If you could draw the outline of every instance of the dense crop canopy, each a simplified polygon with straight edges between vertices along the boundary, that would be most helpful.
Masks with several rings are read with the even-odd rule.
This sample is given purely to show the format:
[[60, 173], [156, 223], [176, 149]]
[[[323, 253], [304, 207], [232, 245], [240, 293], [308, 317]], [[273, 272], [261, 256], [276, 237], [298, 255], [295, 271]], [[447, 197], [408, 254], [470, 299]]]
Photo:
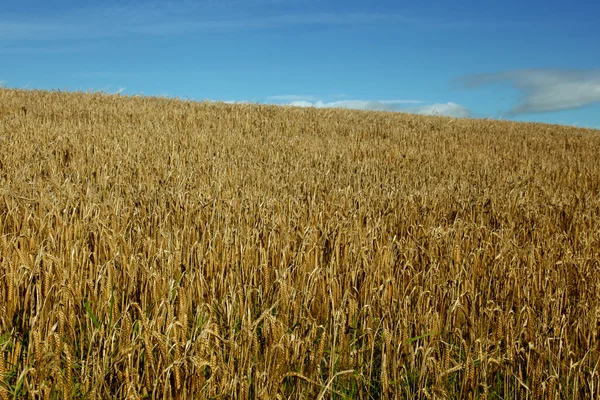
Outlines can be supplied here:
[[139, 398], [143, 396], [183, 398], [385, 398], [597, 398], [600, 394], [600, 132], [550, 125], [415, 116], [406, 114], [192, 102], [165, 99], [0, 89], [0, 398]]

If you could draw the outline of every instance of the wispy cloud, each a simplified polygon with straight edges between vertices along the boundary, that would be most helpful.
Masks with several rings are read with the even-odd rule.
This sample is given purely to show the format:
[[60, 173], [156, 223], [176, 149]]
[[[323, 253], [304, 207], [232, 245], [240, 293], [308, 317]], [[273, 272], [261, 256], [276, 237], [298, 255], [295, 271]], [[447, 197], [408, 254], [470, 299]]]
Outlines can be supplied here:
[[[294, 100], [295, 96], [291, 94], [286, 96], [272, 96], [267, 100], [273, 100], [273, 97], [286, 97], [280, 100], [289, 100], [282, 105], [301, 107], [330, 108], [342, 108], [362, 110], [387, 111], [404, 112], [427, 115], [433, 115], [450, 116], [460, 118], [464, 118], [468, 117], [472, 114], [468, 108], [452, 102], [446, 103], [425, 104], [419, 100], [408, 100], [404, 99], [398, 100], [345, 100], [326, 102], [320, 100], [312, 101], [300, 99]], [[424, 104], [419, 106], [416, 104]]]
[[320, 100], [316, 101], [297, 100], [286, 104], [291, 106], [325, 108], [344, 108], [362, 110], [394, 111], [401, 111], [405, 109], [408, 104], [419, 104], [423, 102], [416, 100], [344, 100], [328, 102], [324, 102]]
[[41, 19], [25, 15], [3, 15], [0, 19], [0, 40], [53, 40], [75, 38], [105, 38], [138, 35], [160, 36], [184, 34], [195, 32], [223, 32], [258, 29], [271, 29], [289, 26], [308, 25], [341, 25], [352, 26], [369, 24], [396, 23], [419, 24], [423, 19], [410, 17], [397, 13], [369, 12], [344, 13], [318, 12], [295, 14], [283, 10], [277, 13], [265, 8], [260, 9], [231, 4], [225, 6], [210, 2], [210, 5], [190, 1], [168, 2], [151, 1], [140, 3], [127, 3], [109, 6], [91, 6], [74, 9], [61, 10], [54, 15], [49, 15]]
[[431, 115], [448, 116], [458, 118], [467, 118], [471, 116], [471, 112], [468, 108], [458, 104], [451, 102], [446, 103], [438, 103], [426, 105], [419, 107], [409, 109], [406, 111], [418, 114], [427, 115]]
[[[353, 27], [378, 24], [402, 25], [428, 29], [502, 29], [537, 26], [556, 26], [559, 22], [538, 17], [534, 21], [525, 17], [519, 20], [496, 17], [492, 19], [479, 18], [470, 20], [459, 19], [438, 13], [422, 16], [390, 10], [354, 12], [334, 12], [329, 6], [328, 11], [297, 12], [297, 1], [257, 0], [248, 1], [234, 0], [206, 1], [202, 2], [186, 0], [173, 1], [150, 0], [142, 2], [127, 1], [74, 8], [57, 7], [43, 15], [33, 15], [29, 12], [12, 13], [4, 12], [0, 17], [0, 41], [13, 40], [48, 40], [123, 37], [133, 35], [163, 36], [185, 34], [196, 32], [227, 32], [244, 30], [271, 29], [293, 26], [313, 25]], [[560, 21], [570, 27], [582, 21], [569, 21]]]
[[512, 86], [520, 92], [521, 100], [507, 112], [506, 116], [514, 116], [524, 114], [544, 113], [579, 108], [595, 103], [600, 103], [600, 69], [577, 70], [557, 69], [528, 69], [494, 73], [474, 75], [460, 80], [465, 87], [472, 88], [495, 84], [503, 84]]

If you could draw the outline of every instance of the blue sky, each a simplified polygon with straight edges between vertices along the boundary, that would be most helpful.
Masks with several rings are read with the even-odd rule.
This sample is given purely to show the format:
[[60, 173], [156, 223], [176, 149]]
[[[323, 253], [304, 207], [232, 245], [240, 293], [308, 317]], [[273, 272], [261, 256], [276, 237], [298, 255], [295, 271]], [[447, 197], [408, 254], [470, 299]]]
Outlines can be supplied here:
[[121, 91], [127, 94], [162, 95], [200, 100], [247, 101], [322, 107], [326, 106], [442, 114], [460, 117], [498, 118], [600, 127], [600, 2], [590, 1], [411, 1], [298, 0], [122, 1], [85, 2], [69, 0], [23, 1], [5, 3], [0, 10], [0, 80], [4, 86], [52, 89]]

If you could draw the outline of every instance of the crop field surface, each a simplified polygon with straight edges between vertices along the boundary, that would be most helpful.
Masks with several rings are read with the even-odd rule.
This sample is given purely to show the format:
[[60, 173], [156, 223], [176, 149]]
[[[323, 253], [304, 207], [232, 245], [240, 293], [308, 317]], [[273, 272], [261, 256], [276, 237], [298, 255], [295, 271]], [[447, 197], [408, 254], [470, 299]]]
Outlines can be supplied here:
[[0, 89], [0, 399], [142, 398], [321, 399], [591, 399], [600, 397], [600, 132], [554, 125], [417, 116], [409, 114], [182, 101], [171, 99]]

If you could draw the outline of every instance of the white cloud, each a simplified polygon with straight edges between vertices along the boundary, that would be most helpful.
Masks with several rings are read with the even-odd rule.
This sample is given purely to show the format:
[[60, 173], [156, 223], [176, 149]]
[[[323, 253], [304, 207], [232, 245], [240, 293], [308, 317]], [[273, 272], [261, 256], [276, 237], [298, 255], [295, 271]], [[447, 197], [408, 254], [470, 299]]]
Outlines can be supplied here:
[[472, 114], [468, 108], [452, 102], [445, 103], [425, 104], [421, 106], [413, 106], [424, 102], [416, 100], [345, 100], [329, 102], [317, 101], [298, 100], [289, 102], [285, 105], [300, 107], [331, 108], [342, 108], [362, 110], [391, 111], [404, 112], [427, 115], [431, 115], [450, 116], [460, 118], [466, 118]]
[[595, 103], [600, 103], [600, 69], [580, 70], [536, 69], [529, 69], [476, 75], [461, 79], [463, 83], [469, 88], [493, 84], [507, 84], [514, 87], [521, 93], [521, 100], [507, 112], [509, 116], [524, 114], [542, 113], [579, 108]]
[[301, 100], [299, 101], [294, 101], [288, 104], [289, 106], [300, 107], [313, 107], [313, 106], [317, 107], [319, 106], [308, 101]]
[[362, 110], [396, 111], [401, 111], [405, 110], [405, 106], [409, 104], [419, 104], [423, 102], [416, 100], [344, 100], [328, 102], [324, 102], [320, 100], [311, 102], [306, 100], [297, 100], [286, 104], [291, 106], [325, 108], [342, 108]]
[[427, 115], [431, 115], [448, 116], [458, 118], [468, 118], [471, 113], [469, 109], [465, 107], [458, 104], [451, 102], [446, 103], [437, 103], [423, 106], [407, 110], [408, 112], [412, 112], [418, 114]]

